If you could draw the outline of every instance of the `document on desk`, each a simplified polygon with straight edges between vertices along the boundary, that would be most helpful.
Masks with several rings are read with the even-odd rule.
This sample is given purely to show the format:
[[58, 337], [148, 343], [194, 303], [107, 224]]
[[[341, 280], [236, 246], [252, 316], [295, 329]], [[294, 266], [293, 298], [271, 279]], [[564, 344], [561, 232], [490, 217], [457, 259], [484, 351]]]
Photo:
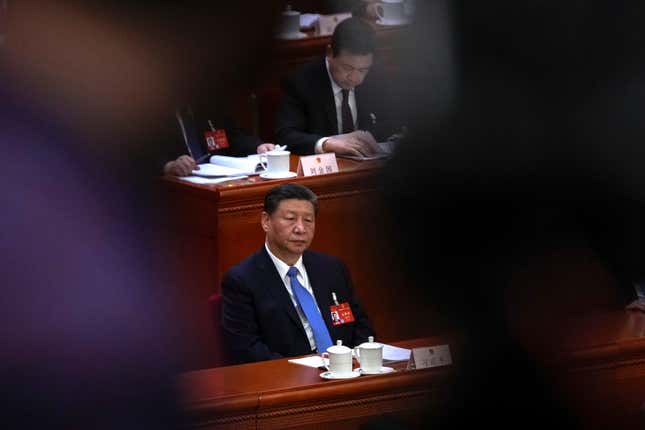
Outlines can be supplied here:
[[247, 173], [239, 169], [234, 168], [225, 166], [208, 163], [198, 164], [199, 168], [200, 169], [191, 171], [193, 176], [199, 176], [212, 178], [217, 177], [234, 177], [246, 175]]
[[405, 361], [409, 360], [411, 350], [390, 345], [386, 344], [383, 344], [383, 361]]
[[318, 355], [311, 355], [313, 356], [302, 357], [304, 358], [292, 359], [288, 360], [289, 362], [315, 368], [324, 367], [328, 364], [328, 359], [324, 359]]
[[378, 151], [373, 154], [369, 156], [359, 156], [343, 155], [339, 155], [339, 157], [360, 161], [372, 160], [385, 158], [389, 157], [392, 153], [394, 148], [394, 143], [389, 141], [384, 142], [378, 142]]
[[217, 166], [226, 167], [237, 170], [243, 174], [250, 175], [255, 175], [264, 172], [265, 169], [259, 154], [252, 154], [247, 156], [241, 157], [224, 156], [220, 155], [214, 155], [210, 157], [210, 163]]
[[188, 182], [198, 184], [216, 184], [228, 181], [246, 178], [246, 175], [239, 176], [235, 176], [217, 177], [213, 178], [209, 177], [191, 176], [181, 177], [178, 179]]
[[363, 161], [381, 159], [389, 157], [391, 155], [388, 153], [383, 153], [379, 152], [369, 156], [362, 156], [342, 155], [338, 155], [339, 158], [343, 158], [350, 159], [358, 161]]

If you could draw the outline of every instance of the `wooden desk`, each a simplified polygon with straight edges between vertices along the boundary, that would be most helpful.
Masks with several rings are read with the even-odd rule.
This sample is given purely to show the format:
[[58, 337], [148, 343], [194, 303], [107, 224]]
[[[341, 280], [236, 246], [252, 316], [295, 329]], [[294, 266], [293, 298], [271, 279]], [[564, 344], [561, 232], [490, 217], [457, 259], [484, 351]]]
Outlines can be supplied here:
[[[562, 392], [570, 409], [575, 411], [581, 418], [585, 428], [608, 428], [623, 429], [642, 428], [645, 423], [645, 411], [640, 410], [645, 404], [645, 314], [637, 312], [628, 312], [618, 309], [559, 322], [558, 327], [543, 327], [542, 331], [548, 333], [550, 342], [548, 346], [543, 343], [539, 349], [533, 348], [534, 353], [550, 369], [557, 386]], [[535, 342], [527, 342], [535, 347]]]
[[[320, 206], [312, 249], [334, 255], [342, 259], [348, 266], [359, 298], [374, 325], [379, 340], [387, 342], [399, 339], [402, 332], [411, 337], [419, 337], [429, 335], [421, 321], [424, 311], [423, 303], [413, 296], [399, 293], [405, 288], [406, 280], [400, 278], [397, 251], [391, 247], [387, 216], [381, 198], [381, 161], [358, 162], [339, 158], [340, 173], [313, 177], [302, 177], [291, 179], [312, 189], [318, 195]], [[176, 249], [188, 324], [186, 335], [195, 349], [191, 354], [195, 357], [187, 370], [214, 366], [215, 349], [211, 315], [206, 300], [209, 295], [220, 290], [220, 278], [226, 270], [260, 248], [264, 242], [264, 234], [259, 223], [264, 196], [270, 188], [285, 181], [267, 180], [255, 177], [218, 185], [196, 185], [174, 178], [165, 178], [161, 181], [167, 207], [163, 210], [169, 214], [169, 229], [174, 232], [174, 244], [168, 245]], [[295, 172], [298, 156], [291, 156], [291, 170]]]
[[[419, 420], [423, 412], [431, 414], [441, 409], [444, 390], [449, 387], [460, 363], [459, 344], [437, 337], [396, 343], [407, 348], [446, 343], [450, 344], [454, 365], [415, 371], [404, 371], [400, 364], [396, 373], [335, 381], [321, 380], [319, 370], [288, 363], [287, 359], [189, 372], [180, 376], [178, 382], [189, 427], [213, 429], [244, 428], [313, 428], [327, 428], [354, 429], [373, 415], [392, 412], [404, 418], [412, 428], [425, 428]], [[544, 383], [553, 387], [553, 395], [565, 408], [579, 417], [583, 428], [641, 429], [644, 417], [640, 409], [645, 399], [645, 314], [614, 310], [558, 322], [557, 326], [544, 326], [534, 331], [532, 336], [550, 339], [538, 349], [530, 339], [519, 339], [547, 372], [549, 380]], [[495, 392], [493, 387], [490, 396], [510, 394]], [[512, 413], [502, 408], [500, 414]]]
[[[192, 428], [219, 429], [247, 428], [268, 429], [308, 429], [317, 425], [337, 429], [355, 429], [372, 416], [387, 413], [395, 413], [417, 428], [423, 428], [419, 422], [420, 412], [427, 412], [429, 407], [439, 407], [440, 396], [436, 394], [449, 380], [453, 367], [449, 366], [411, 371], [405, 371], [406, 362], [400, 362], [393, 365], [398, 371], [385, 375], [369, 375], [347, 380], [324, 380], [319, 377], [321, 370], [291, 363], [286, 359], [189, 372], [180, 376], [178, 382], [188, 426]], [[427, 338], [396, 343], [403, 347], [426, 346], [445, 343], [441, 338]]]

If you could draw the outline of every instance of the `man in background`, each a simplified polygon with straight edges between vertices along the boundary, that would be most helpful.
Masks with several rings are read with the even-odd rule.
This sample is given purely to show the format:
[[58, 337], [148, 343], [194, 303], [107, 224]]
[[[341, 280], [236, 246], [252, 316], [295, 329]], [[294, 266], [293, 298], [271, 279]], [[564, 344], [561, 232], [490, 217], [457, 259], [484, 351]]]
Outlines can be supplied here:
[[351, 17], [337, 24], [325, 57], [302, 67], [292, 76], [283, 82], [283, 97], [276, 116], [276, 143], [286, 145], [292, 152], [305, 155], [317, 153], [332, 152], [339, 155], [368, 156], [377, 151], [377, 141], [381, 141], [398, 131], [394, 108], [390, 104], [387, 83], [375, 76], [371, 71], [374, 62], [375, 40], [374, 31], [370, 24], [359, 18]]
[[[196, 113], [192, 106], [177, 110], [175, 121], [178, 133], [172, 141], [174, 147], [169, 150], [170, 154], [164, 159], [178, 157], [165, 163], [163, 167], [163, 174], [178, 176], [189, 176], [193, 170], [198, 170], [201, 163], [208, 163], [211, 155], [221, 155], [238, 157], [270, 151], [275, 147], [272, 143], [264, 143], [256, 136], [238, 127], [230, 117], [219, 114], [208, 115], [204, 113], [207, 109], [201, 109]], [[198, 157], [203, 152], [202, 159], [195, 160], [194, 154], [186, 155], [186, 140], [192, 151], [196, 151]], [[175, 155], [179, 146], [184, 148], [179, 156]]]

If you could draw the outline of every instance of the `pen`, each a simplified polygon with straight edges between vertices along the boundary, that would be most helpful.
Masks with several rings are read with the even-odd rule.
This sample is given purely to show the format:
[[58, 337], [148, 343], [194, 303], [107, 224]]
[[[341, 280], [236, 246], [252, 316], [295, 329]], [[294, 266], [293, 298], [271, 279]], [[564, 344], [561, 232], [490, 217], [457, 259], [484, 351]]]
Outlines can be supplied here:
[[211, 154], [208, 153], [204, 155], [198, 159], [195, 160], [195, 163], [198, 164], [209, 157]]

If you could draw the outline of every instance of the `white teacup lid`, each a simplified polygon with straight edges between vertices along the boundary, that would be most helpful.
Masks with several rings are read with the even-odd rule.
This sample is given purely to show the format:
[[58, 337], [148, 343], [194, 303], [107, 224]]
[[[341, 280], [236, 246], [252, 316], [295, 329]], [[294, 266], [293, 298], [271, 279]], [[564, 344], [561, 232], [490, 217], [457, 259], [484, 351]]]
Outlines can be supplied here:
[[383, 347], [384, 346], [380, 343], [374, 342], [374, 338], [373, 336], [369, 336], [368, 338], [368, 342], [365, 342], [360, 345], [359, 344], [359, 348], [370, 349], [379, 349]]
[[277, 150], [273, 149], [275, 150], [268, 151], [264, 154], [269, 155], [286, 155], [290, 154], [290, 151], [286, 150]]
[[342, 345], [342, 340], [337, 340], [337, 344], [329, 347], [327, 350], [328, 353], [339, 354], [351, 353], [351, 349], [347, 347]]

